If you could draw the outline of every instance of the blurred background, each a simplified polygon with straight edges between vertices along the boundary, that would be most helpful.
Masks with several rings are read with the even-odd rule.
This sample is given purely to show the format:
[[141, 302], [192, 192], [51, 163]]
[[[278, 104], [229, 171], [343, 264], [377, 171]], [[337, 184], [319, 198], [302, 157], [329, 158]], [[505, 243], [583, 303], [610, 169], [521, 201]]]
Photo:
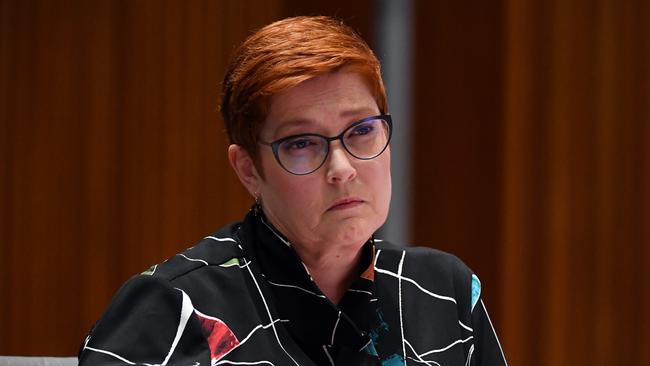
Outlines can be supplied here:
[[400, 138], [393, 142], [396, 214], [384, 234], [410, 244], [435, 247], [458, 255], [481, 277], [485, 299], [510, 365], [629, 365], [646, 363], [650, 335], [650, 149], [650, 3], [646, 0], [605, 0], [385, 1], [211, 0], [166, 1], [0, 0], [0, 355], [75, 355], [86, 333], [124, 280], [184, 249], [226, 223], [240, 219], [252, 203], [226, 162], [227, 141], [217, 109], [223, 72], [235, 47], [251, 32], [267, 23], [292, 15], [336, 15], [358, 30], [376, 51], [384, 64], [391, 108]]

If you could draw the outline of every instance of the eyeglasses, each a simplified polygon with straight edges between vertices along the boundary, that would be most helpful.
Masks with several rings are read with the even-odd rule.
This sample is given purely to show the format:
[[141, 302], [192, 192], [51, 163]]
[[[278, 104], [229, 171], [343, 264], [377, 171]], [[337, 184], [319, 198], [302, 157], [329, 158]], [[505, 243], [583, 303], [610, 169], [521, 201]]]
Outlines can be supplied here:
[[337, 136], [329, 137], [317, 134], [300, 134], [285, 137], [272, 142], [259, 141], [260, 144], [270, 146], [278, 163], [288, 172], [297, 175], [304, 175], [312, 173], [321, 167], [328, 157], [330, 149], [330, 142], [340, 140], [342, 145], [349, 154], [358, 159], [367, 160], [375, 158], [384, 152], [389, 143], [392, 133], [392, 119], [390, 115], [378, 115], [365, 118], [352, 124]]

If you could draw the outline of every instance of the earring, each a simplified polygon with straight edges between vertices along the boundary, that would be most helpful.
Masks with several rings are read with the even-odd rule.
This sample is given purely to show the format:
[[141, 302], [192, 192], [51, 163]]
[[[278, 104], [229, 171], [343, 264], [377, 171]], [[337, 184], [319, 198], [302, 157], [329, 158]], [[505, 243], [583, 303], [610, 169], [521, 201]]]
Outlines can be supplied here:
[[260, 212], [262, 208], [261, 203], [261, 201], [259, 197], [259, 193], [258, 192], [254, 192], [254, 197], [255, 201], [253, 207], [253, 212], [256, 217]]

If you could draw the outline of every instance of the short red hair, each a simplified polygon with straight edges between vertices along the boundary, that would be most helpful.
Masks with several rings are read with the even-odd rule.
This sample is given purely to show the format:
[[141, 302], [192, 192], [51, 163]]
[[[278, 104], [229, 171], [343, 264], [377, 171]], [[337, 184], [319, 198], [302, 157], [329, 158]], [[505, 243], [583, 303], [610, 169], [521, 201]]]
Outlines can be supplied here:
[[358, 73], [366, 79], [381, 113], [387, 113], [387, 100], [381, 74], [379, 61], [367, 44], [354, 30], [339, 20], [324, 16], [301, 16], [283, 19], [263, 27], [245, 40], [235, 53], [225, 76], [223, 84], [221, 110], [230, 142], [241, 146], [250, 154], [258, 169], [258, 144], [259, 132], [266, 117], [270, 97], [317, 76], [336, 71], [344, 67]]

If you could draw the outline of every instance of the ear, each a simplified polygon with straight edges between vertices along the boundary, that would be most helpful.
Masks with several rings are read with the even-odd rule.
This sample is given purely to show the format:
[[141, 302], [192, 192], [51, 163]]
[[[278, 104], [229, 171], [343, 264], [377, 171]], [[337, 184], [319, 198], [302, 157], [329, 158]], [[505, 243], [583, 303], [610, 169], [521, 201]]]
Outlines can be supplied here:
[[241, 182], [251, 195], [254, 196], [257, 192], [259, 195], [259, 186], [261, 182], [261, 179], [256, 169], [252, 159], [248, 152], [240, 146], [235, 144], [231, 144], [228, 149], [228, 156], [230, 164]]

